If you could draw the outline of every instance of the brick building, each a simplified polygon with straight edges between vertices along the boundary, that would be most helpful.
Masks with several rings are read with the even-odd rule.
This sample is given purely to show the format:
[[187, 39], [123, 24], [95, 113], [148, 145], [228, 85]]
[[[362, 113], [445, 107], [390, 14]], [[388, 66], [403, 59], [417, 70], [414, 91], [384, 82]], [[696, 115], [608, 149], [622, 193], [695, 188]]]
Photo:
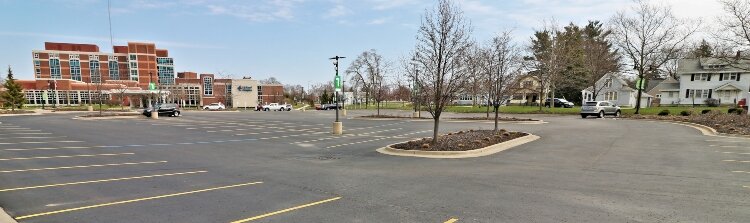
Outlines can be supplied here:
[[[200, 74], [193, 72], [180, 72], [175, 77], [174, 62], [165, 49], [157, 49], [153, 43], [128, 42], [127, 46], [113, 46], [113, 53], [100, 52], [99, 47], [92, 44], [59, 43], [45, 42], [45, 50], [33, 50], [32, 54], [35, 74], [35, 80], [19, 80], [24, 88], [30, 106], [44, 105], [79, 105], [88, 104], [95, 100], [118, 100], [125, 105], [142, 107], [151, 103], [151, 99], [166, 102], [177, 103], [185, 107], [197, 107], [219, 102], [231, 107], [253, 107], [259, 104], [284, 103], [283, 85], [264, 85], [253, 79], [227, 79], [217, 78], [212, 74]], [[153, 89], [149, 88], [151, 82], [155, 85]]]

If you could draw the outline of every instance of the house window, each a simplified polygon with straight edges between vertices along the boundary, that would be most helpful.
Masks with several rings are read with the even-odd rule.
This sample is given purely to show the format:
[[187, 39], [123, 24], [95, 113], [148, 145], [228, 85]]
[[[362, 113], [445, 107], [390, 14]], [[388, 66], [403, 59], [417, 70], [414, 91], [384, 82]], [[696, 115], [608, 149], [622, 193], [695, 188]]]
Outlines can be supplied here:
[[524, 87], [533, 87], [533, 81], [525, 81], [523, 82], [522, 83], [522, 87], [521, 85], [522, 89]]
[[39, 53], [34, 53], [33, 56], [34, 59], [39, 59]]
[[115, 60], [111, 60], [108, 62], [109, 72], [109, 78], [112, 80], [119, 80], [119, 65], [117, 61]]
[[700, 74], [699, 76], [699, 80], [706, 81], [708, 80], [710, 74]]
[[605, 100], [613, 101], [618, 100], [617, 98], [618, 94], [617, 93], [619, 92], [608, 92], [603, 96], [605, 96]]
[[34, 60], [34, 66], [36, 67], [40, 67], [40, 61], [38, 60]]
[[734, 80], [732, 81], [737, 80], [737, 78], [739, 74], [737, 73], [725, 73], [724, 75], [723, 73], [722, 79], [723, 81]]
[[50, 66], [50, 78], [55, 79], [61, 79], [61, 72], [60, 63], [59, 59], [55, 58], [56, 59], [51, 59], [49, 60]]
[[710, 91], [706, 89], [697, 89], [693, 90], [690, 90], [689, 93], [688, 98], [709, 98], [709, 93]]
[[609, 78], [605, 80], [604, 87], [607, 88], [611, 88], [612, 86], [612, 80], [613, 79]]
[[213, 95], [213, 79], [210, 77], [204, 77], [203, 79], [204, 95]]
[[656, 98], [660, 98], [663, 96], [660, 94], [656, 94], [655, 96]]
[[74, 60], [70, 60], [70, 65], [71, 79], [73, 80], [82, 81], [81, 73], [80, 60], [76, 59], [72, 59]]
[[101, 81], [100, 64], [98, 60], [92, 60], [89, 62], [90, 70], [91, 83], [100, 83]]

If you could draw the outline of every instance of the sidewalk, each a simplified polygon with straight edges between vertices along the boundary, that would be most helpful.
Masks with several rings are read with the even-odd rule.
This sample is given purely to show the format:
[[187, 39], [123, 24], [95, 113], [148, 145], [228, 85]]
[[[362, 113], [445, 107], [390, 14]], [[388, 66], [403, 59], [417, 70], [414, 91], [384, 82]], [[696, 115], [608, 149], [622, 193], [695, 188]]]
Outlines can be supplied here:
[[16, 221], [11, 217], [1, 208], [0, 209], [0, 223], [17, 223], [17, 221]]

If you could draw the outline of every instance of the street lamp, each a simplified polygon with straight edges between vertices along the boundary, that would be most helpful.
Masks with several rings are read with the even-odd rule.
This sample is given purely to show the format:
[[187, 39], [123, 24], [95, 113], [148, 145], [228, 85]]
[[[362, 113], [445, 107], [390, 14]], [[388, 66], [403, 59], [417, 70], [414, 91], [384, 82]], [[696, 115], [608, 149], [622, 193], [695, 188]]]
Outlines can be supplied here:
[[328, 59], [331, 59], [335, 67], [334, 89], [335, 101], [336, 117], [335, 121], [333, 125], [333, 134], [338, 135], [342, 134], [343, 132], [343, 126], [341, 122], [339, 120], [339, 102], [340, 98], [339, 98], [338, 94], [341, 90], [341, 84], [341, 80], [338, 72], [339, 70], [339, 59], [342, 59], [346, 57], [336, 56]]

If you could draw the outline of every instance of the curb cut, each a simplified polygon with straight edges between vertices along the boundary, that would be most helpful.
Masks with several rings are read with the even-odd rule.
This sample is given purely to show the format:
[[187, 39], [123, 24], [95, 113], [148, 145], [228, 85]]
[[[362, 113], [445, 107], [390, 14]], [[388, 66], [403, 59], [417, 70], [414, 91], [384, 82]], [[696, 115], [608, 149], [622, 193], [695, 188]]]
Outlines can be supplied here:
[[404, 150], [392, 148], [393, 144], [387, 146], [376, 150], [377, 152], [388, 155], [401, 156], [416, 157], [438, 159], [447, 159], [470, 158], [486, 156], [500, 152], [540, 139], [541, 137], [528, 133], [528, 135], [508, 141], [479, 149], [467, 151], [430, 151], [408, 150]]
[[0, 223], [17, 223], [17, 221], [11, 217], [0, 207]]

